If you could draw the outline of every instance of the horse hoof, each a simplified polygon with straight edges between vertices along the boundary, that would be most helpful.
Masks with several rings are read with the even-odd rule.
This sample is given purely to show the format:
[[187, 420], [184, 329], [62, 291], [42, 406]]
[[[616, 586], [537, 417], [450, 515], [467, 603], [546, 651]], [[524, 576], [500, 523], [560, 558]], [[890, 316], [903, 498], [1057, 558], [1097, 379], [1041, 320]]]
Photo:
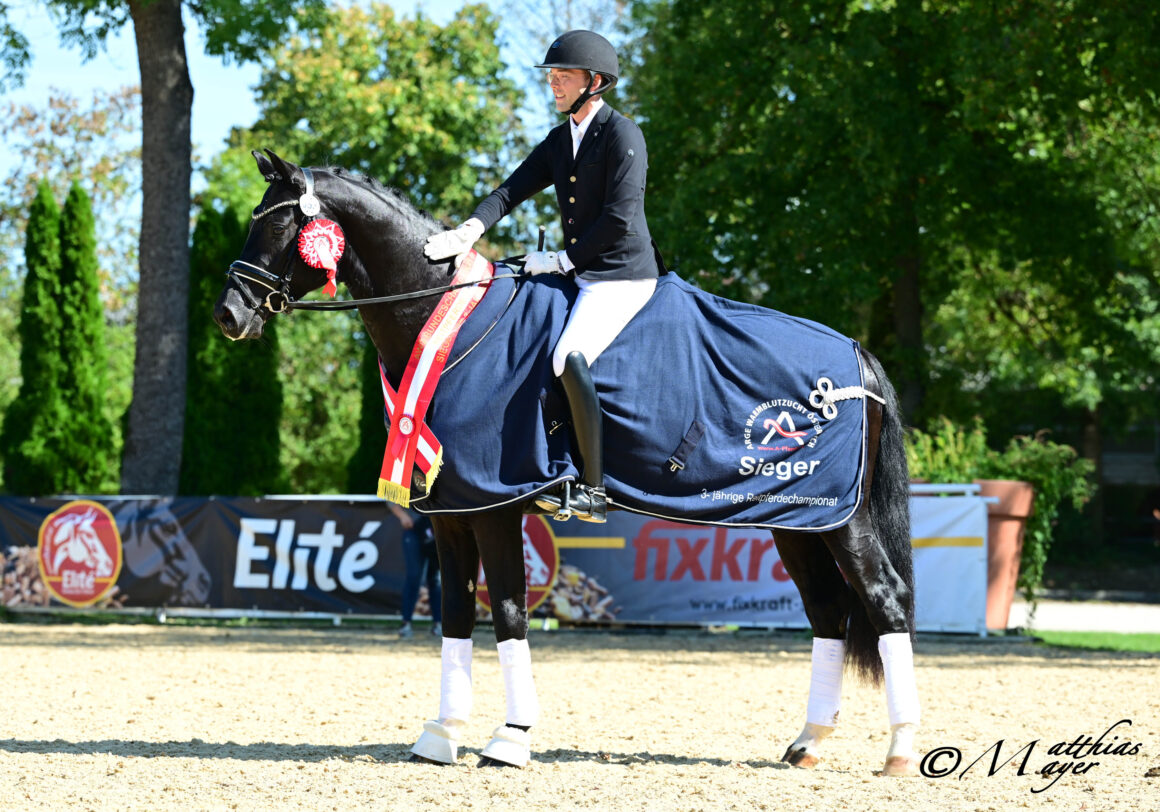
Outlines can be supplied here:
[[427, 764], [442, 766], [447, 766], [445, 762], [437, 761], [418, 755], [412, 752], [408, 759], [408, 763]]
[[791, 746], [784, 754], [781, 760], [793, 766], [803, 768], [813, 768], [820, 762], [820, 758], [816, 755], [810, 753], [804, 748], [795, 749]]
[[919, 773], [917, 758], [910, 756], [897, 755], [899, 756], [890, 756], [886, 759], [882, 774], [885, 776], [913, 776]]
[[505, 768], [513, 766], [504, 762], [488, 757], [481, 757], [478, 764], [478, 767], [483, 768]]
[[526, 731], [502, 725], [495, 729], [491, 740], [480, 754], [485, 759], [490, 759], [509, 766], [524, 767], [530, 759], [530, 734]]
[[444, 725], [434, 720], [425, 721], [423, 732], [411, 751], [413, 755], [430, 762], [442, 764], [453, 764], [458, 758], [458, 731], [450, 725]]

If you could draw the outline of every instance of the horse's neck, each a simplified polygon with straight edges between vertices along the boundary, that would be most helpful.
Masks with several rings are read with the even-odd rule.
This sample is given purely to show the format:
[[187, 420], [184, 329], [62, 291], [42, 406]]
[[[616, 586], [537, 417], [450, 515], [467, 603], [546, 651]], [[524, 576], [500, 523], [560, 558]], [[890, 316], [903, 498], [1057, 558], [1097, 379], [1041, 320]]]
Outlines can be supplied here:
[[[361, 198], [352, 205], [342, 224], [348, 243], [359, 259], [344, 282], [355, 299], [394, 295], [447, 284], [442, 277], [443, 266], [429, 264], [423, 255], [422, 246], [426, 237], [419, 217], [408, 214], [400, 202], [356, 186]], [[438, 295], [360, 308], [360, 313], [370, 338], [382, 358], [393, 383], [398, 384], [419, 333], [439, 301]]]

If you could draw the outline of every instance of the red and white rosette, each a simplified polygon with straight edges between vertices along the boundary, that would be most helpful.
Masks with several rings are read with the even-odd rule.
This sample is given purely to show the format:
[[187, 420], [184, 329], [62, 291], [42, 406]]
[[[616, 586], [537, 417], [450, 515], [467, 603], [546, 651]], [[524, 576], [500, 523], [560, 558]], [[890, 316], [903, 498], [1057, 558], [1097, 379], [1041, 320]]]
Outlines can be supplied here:
[[335, 280], [337, 264], [345, 248], [345, 237], [340, 227], [336, 222], [326, 219], [316, 219], [309, 222], [300, 232], [298, 238], [299, 253], [304, 261], [312, 267], [327, 270], [327, 282], [324, 288], [325, 293], [334, 298], [337, 289]]

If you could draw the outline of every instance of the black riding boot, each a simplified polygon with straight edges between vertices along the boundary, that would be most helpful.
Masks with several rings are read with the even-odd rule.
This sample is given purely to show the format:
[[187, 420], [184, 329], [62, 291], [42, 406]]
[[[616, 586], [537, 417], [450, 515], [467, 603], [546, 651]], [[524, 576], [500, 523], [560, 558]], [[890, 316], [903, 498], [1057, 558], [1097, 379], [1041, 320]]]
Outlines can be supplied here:
[[581, 352], [571, 352], [567, 357], [561, 378], [569, 404], [580, 458], [580, 484], [575, 487], [566, 487], [567, 505], [561, 504], [562, 500], [549, 496], [546, 501], [553, 502], [559, 506], [557, 512], [564, 519], [570, 514], [581, 520], [600, 523], [606, 521], [607, 503], [604, 486], [602, 417], [598, 398], [586, 359]]

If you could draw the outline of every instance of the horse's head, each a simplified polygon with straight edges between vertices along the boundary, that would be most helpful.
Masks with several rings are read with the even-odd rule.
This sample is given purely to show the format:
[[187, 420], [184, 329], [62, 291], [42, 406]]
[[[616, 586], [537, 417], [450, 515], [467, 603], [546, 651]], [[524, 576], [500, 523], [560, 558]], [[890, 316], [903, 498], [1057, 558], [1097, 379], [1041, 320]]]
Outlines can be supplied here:
[[330, 220], [316, 220], [326, 207], [314, 191], [315, 177], [311, 170], [291, 164], [267, 149], [265, 154], [251, 152], [269, 186], [252, 217], [248, 236], [240, 258], [231, 264], [228, 281], [214, 308], [214, 318], [226, 336], [234, 340], [259, 337], [268, 318], [305, 294], [333, 281], [336, 265], [343, 251], [341, 230]]

